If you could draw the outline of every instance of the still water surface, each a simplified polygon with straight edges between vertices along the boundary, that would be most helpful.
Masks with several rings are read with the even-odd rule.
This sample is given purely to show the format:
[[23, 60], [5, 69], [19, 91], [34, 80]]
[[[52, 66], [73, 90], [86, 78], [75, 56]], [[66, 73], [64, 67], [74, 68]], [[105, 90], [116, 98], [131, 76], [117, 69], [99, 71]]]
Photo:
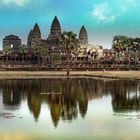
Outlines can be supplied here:
[[0, 80], [0, 140], [8, 140], [12, 138], [12, 140], [94, 140], [139, 140], [140, 138], [140, 82], [134, 81], [106, 80], [102, 80], [83, 78], [69, 79], [61, 78], [63, 79], [58, 78], [58, 79], [51, 78], [49, 79], [42, 79], [20, 80]]

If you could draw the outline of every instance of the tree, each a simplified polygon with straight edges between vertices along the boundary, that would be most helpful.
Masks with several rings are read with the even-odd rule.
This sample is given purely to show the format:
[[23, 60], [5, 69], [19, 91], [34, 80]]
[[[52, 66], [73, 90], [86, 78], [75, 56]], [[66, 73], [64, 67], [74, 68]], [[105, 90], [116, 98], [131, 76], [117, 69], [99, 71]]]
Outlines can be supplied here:
[[76, 48], [80, 47], [79, 41], [76, 37], [77, 35], [72, 32], [63, 32], [61, 35], [60, 40], [60, 44], [63, 52], [64, 50], [67, 58], [67, 75], [71, 74], [70, 73], [70, 65], [69, 67], [70, 60], [70, 56], [72, 52], [72, 51], [76, 50]]
[[80, 46], [76, 47], [75, 46], [74, 50], [72, 50], [73, 55], [74, 54], [76, 61], [78, 56], [80, 56], [78, 55], [82, 53], [82, 51], [80, 47]]
[[22, 63], [24, 63], [25, 55], [28, 51], [28, 47], [25, 45], [21, 45], [18, 50], [19, 50], [19, 51], [22, 55]]
[[41, 55], [47, 55], [48, 53], [48, 48], [45, 43], [41, 42], [40, 42], [34, 47], [34, 51], [37, 55], [38, 59], [38, 64], [40, 64], [40, 59]]
[[3, 51], [6, 57], [6, 64], [8, 61], [8, 57], [11, 52], [12, 52], [12, 48], [7, 46], [7, 47], [4, 48]]
[[51, 58], [53, 62], [53, 64], [58, 64], [58, 62], [59, 62], [61, 58], [61, 54], [59, 53], [53, 53], [52, 55], [51, 53]]
[[117, 52], [117, 56], [119, 60], [121, 57], [121, 61], [124, 57], [124, 54], [127, 55], [127, 61], [131, 62], [130, 61], [130, 57], [128, 57], [130, 53], [130, 56], [133, 50], [133, 48], [135, 45], [134, 46], [135, 42], [134, 44], [135, 40], [134, 42], [135, 39], [125, 36], [123, 36], [117, 35], [119, 36], [115, 36], [113, 40], [112, 48]]
[[129, 37], [119, 35], [117, 37], [116, 35], [113, 39], [112, 46], [112, 48], [118, 52], [119, 53], [123, 51], [125, 51], [129, 49], [131, 43], [131, 39], [127, 38]]

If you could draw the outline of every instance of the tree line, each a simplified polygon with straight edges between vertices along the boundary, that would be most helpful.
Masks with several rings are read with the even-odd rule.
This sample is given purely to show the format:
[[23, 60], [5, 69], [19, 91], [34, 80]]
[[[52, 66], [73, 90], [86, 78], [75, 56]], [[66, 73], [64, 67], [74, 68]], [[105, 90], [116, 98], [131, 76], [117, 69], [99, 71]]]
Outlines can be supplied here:
[[112, 48], [113, 49], [118, 52], [127, 51], [132, 51], [137, 52], [135, 51], [140, 51], [140, 38], [134, 38], [121, 35], [117, 35], [113, 37]]

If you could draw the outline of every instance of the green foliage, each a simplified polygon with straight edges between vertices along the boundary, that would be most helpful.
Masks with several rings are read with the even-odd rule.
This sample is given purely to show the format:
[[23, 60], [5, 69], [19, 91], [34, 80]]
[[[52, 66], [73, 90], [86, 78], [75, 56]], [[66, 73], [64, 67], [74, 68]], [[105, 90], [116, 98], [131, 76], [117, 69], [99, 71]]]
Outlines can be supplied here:
[[129, 46], [128, 39], [126, 36], [115, 36], [113, 39], [112, 48], [116, 50], [118, 52], [128, 49]]
[[39, 43], [37, 43], [39, 44], [35, 46], [33, 50], [35, 53], [42, 54], [48, 54], [48, 48], [45, 43], [41, 42]]
[[126, 36], [124, 36], [118, 35], [114, 37], [113, 40], [112, 44], [112, 48], [118, 52], [127, 51], [134, 51], [135, 52], [139, 50], [140, 48], [140, 38], [130, 38]]
[[8, 55], [12, 52], [12, 48], [10, 47], [5, 47], [3, 50], [4, 54]]
[[28, 51], [28, 47], [25, 45], [21, 45], [18, 49], [20, 53], [27, 53]]
[[60, 40], [61, 48], [68, 50], [71, 50], [69, 51], [74, 50], [75, 50], [80, 47], [80, 45], [79, 41], [76, 37], [78, 36], [72, 32], [63, 32], [61, 35]]
[[57, 53], [53, 53], [51, 56], [51, 57], [53, 61], [57, 61], [60, 60], [61, 56], [61, 55]]
[[69, 65], [70, 57], [71, 53], [74, 53], [72, 52], [78, 50], [76, 49], [80, 47], [80, 45], [79, 41], [76, 37], [77, 35], [72, 32], [63, 32], [61, 35], [60, 39], [60, 43], [62, 50], [65, 50], [66, 51], [67, 61], [67, 75], [71, 74], [70, 73], [69, 70], [70, 72], [70, 63]]

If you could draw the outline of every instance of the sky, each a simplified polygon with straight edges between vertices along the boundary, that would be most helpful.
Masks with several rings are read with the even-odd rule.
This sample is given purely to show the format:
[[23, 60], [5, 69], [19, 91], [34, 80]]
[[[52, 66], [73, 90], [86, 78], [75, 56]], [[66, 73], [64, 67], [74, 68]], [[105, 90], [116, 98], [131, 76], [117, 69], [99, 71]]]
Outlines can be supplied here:
[[57, 16], [60, 22], [63, 31], [74, 31], [78, 36], [80, 28], [84, 24], [88, 32], [89, 40], [90, 44], [97, 44], [101, 45], [105, 48], [111, 48], [113, 36], [118, 35], [124, 35], [134, 37], [140, 37], [140, 0], [0, 0], [0, 49], [2, 49], [2, 40], [4, 36], [12, 34], [17, 35], [22, 39], [22, 43], [26, 43], [28, 34], [30, 30], [36, 22], [39, 24], [42, 34], [42, 38], [47, 38], [50, 31], [50, 27], [54, 16]]

